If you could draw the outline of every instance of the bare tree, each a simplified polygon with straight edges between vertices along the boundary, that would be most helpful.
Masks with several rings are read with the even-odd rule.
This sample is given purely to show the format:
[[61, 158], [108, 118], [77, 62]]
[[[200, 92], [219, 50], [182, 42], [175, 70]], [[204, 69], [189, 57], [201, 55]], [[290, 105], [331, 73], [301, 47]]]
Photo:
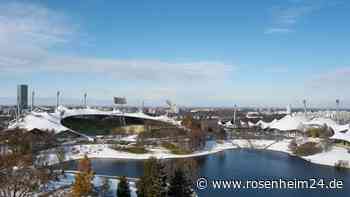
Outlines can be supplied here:
[[9, 130], [0, 132], [0, 143], [6, 144], [10, 150], [6, 154], [0, 155], [0, 197], [21, 197], [32, 196], [34, 192], [38, 192], [47, 185], [47, 184], [55, 175], [52, 170], [44, 166], [35, 166], [36, 156], [33, 151], [33, 147], [41, 147], [37, 145], [44, 144], [39, 140], [35, 140], [28, 132], [23, 130], [16, 129], [14, 130]]

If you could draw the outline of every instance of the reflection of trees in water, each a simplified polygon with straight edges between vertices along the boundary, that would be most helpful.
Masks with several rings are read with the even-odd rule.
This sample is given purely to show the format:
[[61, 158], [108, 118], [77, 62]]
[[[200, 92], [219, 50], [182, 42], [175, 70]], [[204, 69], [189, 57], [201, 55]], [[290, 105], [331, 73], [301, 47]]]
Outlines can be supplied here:
[[221, 152], [216, 153], [220, 156], [218, 157], [220, 162], [221, 163], [225, 162], [226, 158], [226, 156], [225, 151], [221, 151]]

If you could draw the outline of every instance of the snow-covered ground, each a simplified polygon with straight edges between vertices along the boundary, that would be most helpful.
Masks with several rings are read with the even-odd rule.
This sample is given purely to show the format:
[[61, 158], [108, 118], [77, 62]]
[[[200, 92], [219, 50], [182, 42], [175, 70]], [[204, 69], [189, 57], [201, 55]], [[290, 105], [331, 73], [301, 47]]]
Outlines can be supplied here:
[[[108, 194], [107, 196], [114, 197], [116, 197], [117, 188], [120, 181], [116, 178], [111, 178], [110, 176], [106, 177], [102, 175], [95, 175], [93, 181], [94, 187], [98, 188], [102, 185], [102, 181], [104, 178], [108, 178], [109, 189]], [[65, 173], [65, 176], [61, 176], [59, 180], [57, 181], [52, 181], [47, 189], [47, 191], [52, 191], [61, 188], [65, 186], [69, 186], [73, 184], [75, 179], [75, 174], [73, 173]], [[131, 197], [137, 197], [136, 190], [137, 192], [135, 181], [128, 181], [130, 187]]]
[[[109, 148], [109, 145], [77, 145], [69, 147], [65, 149], [66, 155], [65, 160], [75, 160], [83, 158], [85, 154], [90, 158], [104, 158], [127, 159], [137, 159], [142, 160], [154, 157], [159, 159], [176, 158], [185, 158], [194, 157], [217, 153], [224, 150], [240, 148], [249, 148], [269, 150], [283, 152], [288, 154], [292, 154], [289, 149], [288, 146], [291, 140], [287, 140], [287, 139], [279, 141], [269, 140], [252, 140], [239, 139], [235, 140], [222, 141], [219, 143], [214, 141], [207, 143], [206, 147], [203, 150], [195, 152], [191, 154], [183, 155], [177, 155], [173, 154], [163, 147], [148, 147], [149, 153], [143, 154], [137, 154], [119, 151]], [[306, 160], [316, 164], [326, 165], [334, 167], [339, 160], [345, 161], [350, 163], [350, 153], [348, 153], [347, 149], [342, 147], [333, 147], [330, 151], [324, 152], [310, 156], [304, 157], [300, 157]], [[54, 150], [48, 152], [48, 158], [49, 164], [53, 164], [58, 163], [58, 160]]]
[[317, 154], [309, 156], [303, 157], [306, 160], [313, 163], [325, 165], [330, 166], [335, 166], [335, 162], [336, 163], [340, 160], [347, 162], [350, 166], [350, 154], [347, 150], [347, 149], [340, 147], [333, 147], [330, 151]]

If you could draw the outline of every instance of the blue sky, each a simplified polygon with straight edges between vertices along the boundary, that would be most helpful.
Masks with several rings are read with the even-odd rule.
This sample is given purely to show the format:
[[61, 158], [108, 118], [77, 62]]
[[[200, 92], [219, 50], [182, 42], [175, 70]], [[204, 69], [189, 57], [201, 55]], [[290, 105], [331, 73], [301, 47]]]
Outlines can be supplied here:
[[104, 101], [109, 102], [114, 95], [128, 97], [131, 104], [138, 105], [143, 99], [146, 103], [162, 105], [167, 98], [180, 105], [211, 106], [232, 106], [236, 104], [243, 106], [299, 106], [302, 99], [308, 99], [311, 106], [328, 107], [333, 105], [336, 98], [341, 99], [343, 107], [350, 107], [350, 23], [350, 3], [345, 0], [328, 1], [324, 0], [241, 0], [233, 1], [227, 0], [215, 1], [183, 0], [171, 1], [159, 0], [137, 1], [99, 0], [78, 0], [14, 1], [0, 0], [0, 98], [7, 102], [16, 96], [16, 84], [21, 83], [28, 83], [40, 98], [52, 98], [57, 90], [61, 90], [64, 98], [80, 102], [84, 92], [88, 92], [91, 102]]

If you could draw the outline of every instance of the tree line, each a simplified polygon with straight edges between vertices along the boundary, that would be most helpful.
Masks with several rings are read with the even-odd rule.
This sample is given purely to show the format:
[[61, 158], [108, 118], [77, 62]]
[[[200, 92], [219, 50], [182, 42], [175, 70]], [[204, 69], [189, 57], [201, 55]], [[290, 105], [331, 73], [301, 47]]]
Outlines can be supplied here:
[[[151, 158], [144, 162], [144, 170], [143, 175], [136, 183], [136, 193], [138, 197], [190, 197], [195, 195], [192, 185], [192, 181], [196, 175], [195, 170], [195, 164], [191, 161], [179, 160], [172, 164], [168, 164], [155, 158]], [[91, 166], [91, 162], [89, 158], [85, 156], [84, 158], [79, 161], [78, 169], [79, 173], [77, 174], [71, 191], [72, 197], [93, 196], [105, 196], [109, 191], [109, 183], [107, 180], [103, 180], [98, 192], [95, 190], [92, 183], [94, 176]], [[116, 193], [117, 197], [131, 197], [131, 192], [129, 182], [125, 176], [120, 178]]]

